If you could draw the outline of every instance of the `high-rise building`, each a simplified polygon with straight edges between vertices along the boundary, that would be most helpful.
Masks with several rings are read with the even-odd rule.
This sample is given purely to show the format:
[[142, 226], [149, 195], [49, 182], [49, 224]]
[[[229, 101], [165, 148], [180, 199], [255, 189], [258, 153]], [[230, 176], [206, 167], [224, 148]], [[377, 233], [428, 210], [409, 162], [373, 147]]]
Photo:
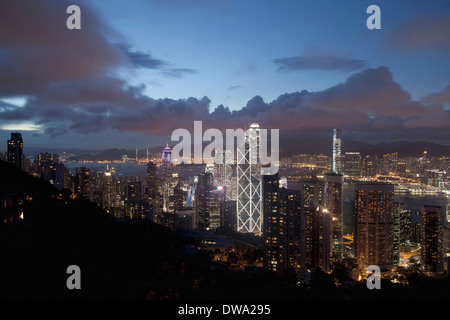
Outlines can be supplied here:
[[422, 218], [421, 225], [422, 223], [421, 250], [421, 259], [423, 268], [426, 273], [433, 275], [443, 274], [444, 270], [444, 262], [443, 225], [444, 219], [442, 207], [436, 206], [424, 205], [421, 210]]
[[262, 213], [261, 190], [261, 165], [259, 161], [260, 135], [260, 129], [258, 124], [252, 123], [248, 131], [243, 145], [238, 146], [237, 155], [237, 232], [246, 232], [258, 234], [262, 234]]
[[[319, 246], [322, 246], [319, 239], [325, 239], [326, 237], [321, 236], [321, 232], [317, 232], [317, 230], [313, 225], [317, 225], [316, 220], [317, 208], [320, 207], [323, 200], [323, 182], [316, 178], [312, 178], [310, 179], [303, 179], [301, 182], [301, 211], [304, 218], [305, 225], [304, 234], [304, 242], [302, 250], [305, 252], [305, 265], [322, 268], [319, 261]], [[328, 245], [329, 249], [331, 246], [329, 243]], [[331, 241], [331, 237], [327, 240]], [[328, 265], [327, 269], [329, 269]]]
[[221, 203], [220, 219], [220, 223], [221, 227], [225, 227], [229, 230], [235, 231], [236, 229], [236, 201], [230, 200], [226, 200]]
[[339, 174], [342, 172], [341, 159], [341, 130], [337, 128], [333, 130], [333, 139], [332, 160], [332, 171]]
[[147, 164], [147, 178], [148, 198], [149, 202], [150, 210], [153, 215], [153, 221], [156, 222], [157, 217], [160, 212], [160, 206], [161, 208], [160, 199], [160, 180], [158, 177], [156, 162], [150, 161]]
[[331, 264], [332, 262], [331, 255], [333, 247], [332, 236], [332, 214], [326, 207], [318, 206], [312, 211], [311, 226], [311, 266], [316, 267], [327, 273], [331, 272]]
[[198, 182], [195, 200], [195, 212], [198, 230], [213, 230], [220, 227], [221, 217], [221, 208], [222, 204], [225, 200], [225, 188], [221, 186], [214, 186], [212, 174], [208, 172], [204, 173], [200, 173], [198, 177]]
[[331, 256], [332, 262], [338, 262], [342, 260], [343, 256], [343, 184], [344, 180], [343, 175], [335, 173], [328, 173], [324, 175], [324, 182], [323, 205], [327, 210], [327, 214], [331, 216], [332, 220], [331, 223], [332, 233]]
[[263, 210], [264, 228], [263, 232], [264, 244], [264, 269], [272, 271], [280, 271], [286, 268], [286, 240], [285, 236], [286, 218], [283, 214], [284, 212], [280, 210], [279, 179], [278, 173], [273, 175], [263, 175]]
[[178, 182], [177, 175], [174, 176], [173, 172], [172, 155], [171, 157], [172, 149], [167, 145], [162, 152], [162, 161], [161, 165], [162, 169], [162, 212], [169, 212], [174, 213], [174, 206], [173, 199], [174, 189]]
[[363, 158], [362, 163], [362, 175], [365, 177], [371, 177], [375, 176], [378, 172], [378, 159], [377, 155], [367, 155]]
[[358, 152], [345, 152], [344, 159], [344, 172], [347, 176], [359, 178], [362, 174], [361, 166], [362, 164], [361, 154]]
[[371, 265], [376, 265], [380, 268], [382, 272], [391, 270], [394, 265], [394, 217], [393, 213], [394, 209], [394, 188], [393, 184], [374, 182], [367, 182], [355, 184], [355, 229], [355, 245], [357, 261], [360, 273], [365, 275], [367, 267]]
[[280, 188], [278, 173], [273, 175], [263, 175], [263, 214], [264, 220], [263, 227], [264, 249], [264, 268], [268, 270], [280, 272], [287, 269], [292, 269], [300, 276], [305, 265], [306, 254], [305, 251], [305, 217], [302, 213], [302, 201], [301, 190], [289, 190], [284, 188]]
[[221, 150], [216, 153], [214, 167], [214, 184], [218, 186], [224, 186], [226, 189], [226, 200], [228, 201], [233, 200], [232, 195], [232, 188], [233, 178], [232, 180], [233, 172], [233, 167], [234, 159], [232, 159], [232, 154], [231, 150]]
[[12, 138], [7, 141], [7, 159], [8, 163], [10, 163], [16, 166], [20, 169], [22, 169], [23, 146], [23, 141], [21, 133], [17, 132], [13, 132], [11, 133], [11, 137]]

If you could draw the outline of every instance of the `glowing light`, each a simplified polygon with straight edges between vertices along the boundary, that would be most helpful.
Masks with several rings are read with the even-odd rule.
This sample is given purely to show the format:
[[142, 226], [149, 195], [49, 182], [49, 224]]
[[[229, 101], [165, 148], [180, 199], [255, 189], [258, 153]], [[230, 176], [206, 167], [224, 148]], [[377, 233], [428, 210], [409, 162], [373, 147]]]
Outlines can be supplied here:
[[17, 131], [42, 131], [43, 129], [42, 125], [37, 125], [33, 123], [28, 121], [29, 122], [20, 122], [14, 123], [8, 122], [10, 123], [0, 125], [0, 130]]

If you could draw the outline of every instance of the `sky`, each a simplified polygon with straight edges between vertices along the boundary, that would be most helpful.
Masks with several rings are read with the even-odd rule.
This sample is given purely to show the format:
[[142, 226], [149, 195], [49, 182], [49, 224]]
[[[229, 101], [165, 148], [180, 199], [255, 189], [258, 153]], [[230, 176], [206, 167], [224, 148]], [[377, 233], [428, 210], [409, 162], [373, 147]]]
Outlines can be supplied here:
[[[249, 123], [258, 122], [262, 128], [279, 129], [281, 138], [330, 133], [335, 126], [342, 129], [344, 138], [373, 143], [403, 140], [424, 140], [450, 145], [450, 1], [417, 1], [309, 0], [107, 0], [1, 0], [0, 5], [0, 141], [4, 141], [4, 150], [11, 131], [21, 131], [26, 147], [92, 149], [123, 148], [145, 148], [170, 143], [170, 134], [177, 128], [193, 129], [194, 120], [203, 121], [203, 128], [233, 129], [248, 127]], [[65, 9], [74, 3], [81, 9], [81, 29], [69, 30], [65, 23], [70, 16]], [[365, 11], [373, 3], [381, 9], [381, 29], [368, 29], [366, 23], [371, 14]]]

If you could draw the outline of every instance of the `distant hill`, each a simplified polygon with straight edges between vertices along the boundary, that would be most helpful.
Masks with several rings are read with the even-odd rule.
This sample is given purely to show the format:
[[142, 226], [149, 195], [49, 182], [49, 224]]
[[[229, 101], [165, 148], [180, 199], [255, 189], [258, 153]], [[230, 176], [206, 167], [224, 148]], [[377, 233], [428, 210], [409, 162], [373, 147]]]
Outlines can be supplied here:
[[[347, 152], [359, 152], [363, 155], [380, 155], [397, 152], [401, 156], [415, 156], [419, 157], [426, 150], [429, 156], [450, 156], [450, 146], [446, 145], [440, 145], [435, 143], [424, 141], [417, 141], [413, 142], [407, 141], [399, 141], [388, 143], [371, 144], [359, 141], [342, 139], [342, 153]], [[308, 138], [303, 140], [297, 139], [293, 144], [288, 141], [279, 142], [282, 150], [281, 153], [283, 157], [304, 153], [305, 154], [323, 154], [331, 156], [332, 150], [332, 140], [329, 138], [316, 138], [312, 140]]]

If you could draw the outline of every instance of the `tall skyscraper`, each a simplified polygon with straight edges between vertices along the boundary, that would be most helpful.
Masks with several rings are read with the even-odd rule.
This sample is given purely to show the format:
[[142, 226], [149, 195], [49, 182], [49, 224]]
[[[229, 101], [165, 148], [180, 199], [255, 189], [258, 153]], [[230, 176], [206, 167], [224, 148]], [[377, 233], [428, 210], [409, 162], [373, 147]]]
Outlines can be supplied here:
[[351, 177], [355, 177], [357, 178], [361, 176], [362, 174], [362, 160], [361, 156], [359, 152], [345, 152], [344, 159], [344, 170], [345, 174]]
[[341, 130], [339, 129], [334, 129], [333, 132], [333, 139], [332, 160], [332, 171], [339, 174], [342, 172], [341, 159]]
[[[323, 183], [317, 178], [310, 179], [302, 179], [301, 184], [301, 209], [305, 222], [303, 251], [305, 252], [305, 264], [314, 267], [321, 267], [318, 256], [319, 249], [318, 251], [320, 233], [314, 228], [316, 215], [317, 209], [322, 202], [323, 196]], [[329, 241], [331, 241], [330, 237]]]
[[22, 169], [23, 146], [23, 141], [21, 133], [17, 132], [13, 132], [11, 133], [11, 137], [12, 138], [7, 141], [8, 146], [7, 147], [7, 161], [11, 164], [15, 165], [16, 166], [20, 169]]
[[301, 208], [301, 190], [289, 190], [284, 188], [280, 188], [279, 181], [279, 173], [272, 175], [264, 175], [262, 184], [263, 196], [263, 214], [264, 220], [263, 227], [264, 249], [264, 268], [268, 270], [280, 272], [287, 269], [292, 269], [300, 276], [305, 263], [305, 221]]
[[237, 231], [242, 232], [246, 232], [258, 234], [262, 234], [262, 213], [261, 190], [261, 165], [259, 161], [260, 135], [260, 129], [258, 124], [252, 123], [248, 131], [243, 145], [237, 147], [237, 157]]
[[214, 167], [214, 184], [218, 186], [222, 186], [226, 187], [226, 200], [229, 201], [233, 200], [232, 196], [233, 168], [234, 159], [231, 158], [232, 156], [231, 150], [221, 150], [216, 153]]
[[331, 255], [333, 247], [332, 244], [332, 213], [325, 207], [318, 205], [312, 213], [311, 224], [311, 266], [317, 267], [328, 274], [331, 270]]
[[332, 232], [331, 256], [332, 262], [337, 262], [342, 260], [343, 256], [343, 184], [344, 180], [343, 175], [335, 173], [328, 173], [324, 175], [324, 184], [323, 205], [327, 210], [332, 219], [331, 224]]
[[424, 271], [429, 274], [433, 275], [442, 274], [444, 271], [444, 252], [443, 225], [444, 219], [442, 207], [436, 206], [424, 205], [421, 210], [422, 218], [421, 225], [422, 223], [421, 248], [421, 259]]
[[162, 212], [169, 212], [174, 213], [173, 200], [174, 188], [178, 182], [176, 178], [173, 174], [172, 155], [171, 157], [172, 149], [167, 145], [162, 152], [162, 161], [161, 165], [162, 169]]
[[382, 272], [390, 270], [394, 265], [394, 219], [393, 215], [394, 207], [394, 185], [386, 183], [368, 182], [366, 183], [359, 183], [355, 185], [355, 215], [356, 221], [355, 240], [357, 261], [360, 273], [365, 275], [367, 267], [371, 265], [375, 265], [379, 266]]
[[222, 204], [225, 200], [225, 188], [221, 186], [213, 186], [213, 177], [211, 173], [207, 172], [205, 173], [200, 173], [198, 177], [198, 183], [195, 201], [195, 212], [198, 229], [203, 230], [214, 230], [220, 226], [221, 218], [221, 210]]

